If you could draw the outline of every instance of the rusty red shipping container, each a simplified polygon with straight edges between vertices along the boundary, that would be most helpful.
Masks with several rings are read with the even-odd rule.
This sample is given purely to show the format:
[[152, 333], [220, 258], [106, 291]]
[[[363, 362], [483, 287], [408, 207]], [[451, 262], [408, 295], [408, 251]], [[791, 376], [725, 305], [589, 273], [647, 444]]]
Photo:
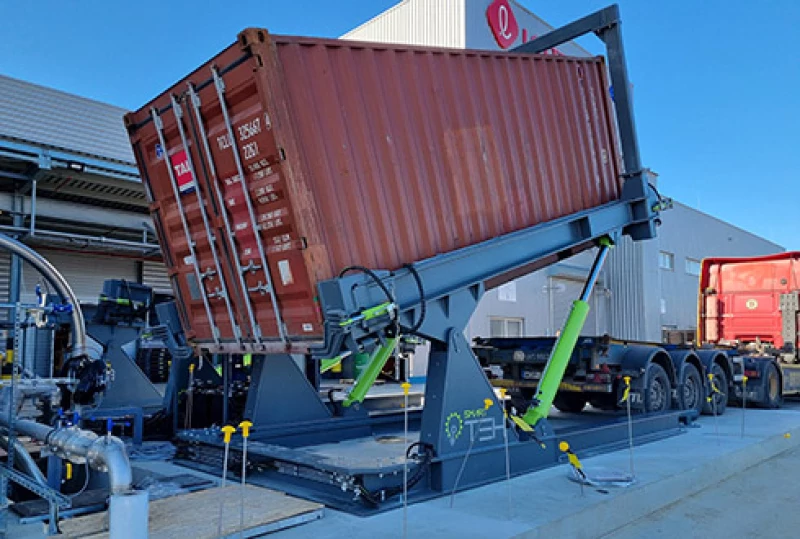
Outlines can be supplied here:
[[784, 343], [784, 310], [782, 306], [782, 298], [800, 290], [800, 252], [787, 252], [771, 255], [748, 258], [708, 258], [702, 262], [700, 281], [699, 322], [698, 326], [700, 342], [717, 344], [746, 343], [758, 340], [780, 348], [787, 344], [797, 347], [800, 343], [796, 342]]
[[238, 342], [319, 340], [322, 335], [321, 315], [315, 302], [315, 285], [353, 264], [388, 270], [619, 199], [622, 184], [616, 134], [604, 60], [398, 46], [270, 35], [266, 30], [250, 29], [240, 33], [238, 41], [126, 119], [127, 123], [188, 336], [205, 347]]

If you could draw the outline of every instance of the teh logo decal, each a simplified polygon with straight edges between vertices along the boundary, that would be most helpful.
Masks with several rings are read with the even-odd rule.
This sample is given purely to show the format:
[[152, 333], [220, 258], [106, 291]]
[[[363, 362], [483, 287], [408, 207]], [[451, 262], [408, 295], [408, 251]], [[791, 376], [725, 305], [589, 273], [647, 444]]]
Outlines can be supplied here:
[[503, 49], [509, 48], [517, 39], [519, 35], [519, 26], [508, 0], [494, 0], [488, 7], [486, 14], [489, 25], [493, 35], [498, 45]]

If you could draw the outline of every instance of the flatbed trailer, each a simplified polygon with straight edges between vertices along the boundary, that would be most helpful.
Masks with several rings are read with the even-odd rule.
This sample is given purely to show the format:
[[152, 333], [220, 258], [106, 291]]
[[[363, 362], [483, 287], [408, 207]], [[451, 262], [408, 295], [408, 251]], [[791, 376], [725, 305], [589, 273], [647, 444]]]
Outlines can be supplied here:
[[[743, 370], [740, 362], [723, 349], [698, 349], [680, 346], [666, 346], [654, 343], [615, 340], [607, 336], [583, 336], [577, 342], [553, 405], [561, 411], [575, 413], [582, 411], [587, 405], [604, 410], [616, 410], [626, 405], [623, 399], [627, 388], [632, 410], [650, 413], [662, 412], [674, 409], [723, 414], [730, 399], [739, 395], [734, 387], [742, 381]], [[513, 405], [518, 409], [527, 409], [534, 397], [557, 337], [523, 337], [519, 338], [475, 338], [473, 348], [493, 386], [507, 389]]]
[[[702, 262], [698, 299], [698, 346], [614, 340], [609, 337], [581, 337], [571, 357], [554, 404], [560, 411], [579, 412], [588, 404], [601, 409], [612, 410], [621, 407], [625, 376], [630, 377], [631, 408], [648, 413], [673, 408], [723, 414], [728, 403], [769, 408], [779, 408], [784, 396], [800, 396], [800, 358], [797, 353], [800, 337], [800, 252], [787, 252], [768, 256], [733, 258], [707, 258]], [[556, 337], [525, 337], [521, 338], [476, 338], [474, 349], [493, 386], [507, 388], [517, 408], [525, 409], [534, 397], [550, 353], [555, 344]]]

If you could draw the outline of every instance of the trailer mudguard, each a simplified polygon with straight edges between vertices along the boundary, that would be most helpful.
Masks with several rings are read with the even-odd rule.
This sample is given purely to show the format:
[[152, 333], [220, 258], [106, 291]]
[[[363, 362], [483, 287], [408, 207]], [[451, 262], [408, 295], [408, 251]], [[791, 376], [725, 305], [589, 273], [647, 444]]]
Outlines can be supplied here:
[[710, 390], [710, 386], [708, 383], [707, 373], [711, 372], [712, 365], [717, 362], [724, 371], [727, 377], [729, 386], [733, 386], [734, 376], [734, 371], [732, 362], [728, 354], [720, 350], [706, 350], [700, 349], [695, 351], [704, 369], [704, 380], [706, 380], [707, 390]]
[[638, 376], [633, 382], [634, 386], [637, 380], [641, 379], [650, 363], [655, 362], [662, 366], [665, 370], [673, 386], [676, 384], [676, 369], [670, 356], [663, 348], [654, 346], [640, 345], [628, 345], [622, 359], [621, 366], [624, 371], [640, 371], [642, 376]]
[[[635, 393], [644, 394], [646, 373], [649, 364], [654, 362], [663, 367], [666, 372], [672, 387], [674, 388], [676, 384], [676, 371], [672, 361], [668, 353], [663, 349], [659, 347], [644, 345], [626, 345], [626, 349], [620, 363], [621, 368], [625, 372], [632, 373], [631, 388]], [[642, 407], [644, 403], [644, 399], [637, 399], [632, 401], [632, 406], [637, 409]]]

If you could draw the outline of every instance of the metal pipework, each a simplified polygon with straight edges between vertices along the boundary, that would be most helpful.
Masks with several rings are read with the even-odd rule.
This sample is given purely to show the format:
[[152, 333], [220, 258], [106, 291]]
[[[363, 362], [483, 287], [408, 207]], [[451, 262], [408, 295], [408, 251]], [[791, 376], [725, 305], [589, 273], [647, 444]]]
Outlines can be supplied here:
[[88, 347], [86, 333], [84, 317], [79, 305], [77, 298], [68, 283], [52, 264], [39, 254], [27, 246], [4, 234], [0, 234], [0, 247], [10, 251], [30, 264], [53, 286], [64, 301], [68, 301], [72, 306], [72, 356], [86, 355], [93, 359], [101, 359], [97, 354], [98, 350]]
[[108, 473], [110, 490], [112, 494], [122, 494], [131, 490], [132, 478], [132, 473], [130, 464], [124, 444], [119, 438], [112, 436], [98, 436], [92, 432], [73, 427], [55, 428], [28, 420], [20, 420], [15, 423], [15, 431], [44, 442], [53, 453], [60, 458], [79, 464], [87, 462], [92, 469]]

